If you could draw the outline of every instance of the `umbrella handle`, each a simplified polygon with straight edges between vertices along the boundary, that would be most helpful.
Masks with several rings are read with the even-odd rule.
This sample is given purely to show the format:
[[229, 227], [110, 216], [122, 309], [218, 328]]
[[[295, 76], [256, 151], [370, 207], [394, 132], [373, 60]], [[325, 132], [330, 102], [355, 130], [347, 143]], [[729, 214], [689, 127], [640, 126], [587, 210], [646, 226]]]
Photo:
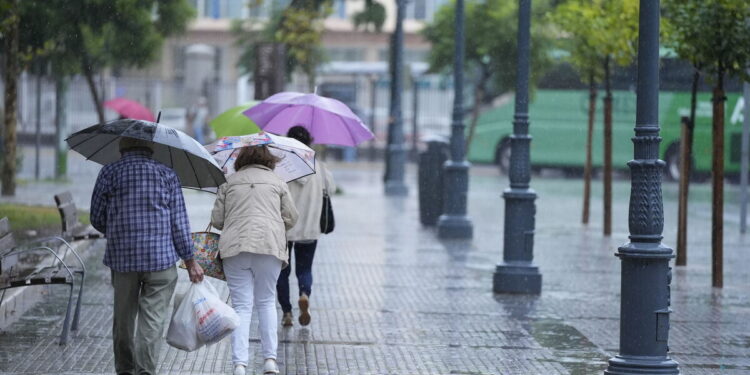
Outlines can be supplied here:
[[161, 112], [162, 111], [159, 111], [157, 116], [156, 123], [159, 123], [160, 122]]

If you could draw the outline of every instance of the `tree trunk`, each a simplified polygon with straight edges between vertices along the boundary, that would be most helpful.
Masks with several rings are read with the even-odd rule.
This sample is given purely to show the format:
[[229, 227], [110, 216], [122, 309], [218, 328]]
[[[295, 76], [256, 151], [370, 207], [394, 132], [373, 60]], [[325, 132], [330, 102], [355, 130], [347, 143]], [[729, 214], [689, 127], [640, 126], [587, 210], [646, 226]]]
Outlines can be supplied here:
[[55, 81], [55, 150], [55, 178], [60, 179], [65, 177], [67, 173], [67, 148], [64, 140], [68, 132], [67, 125], [67, 101], [68, 81], [67, 77], [57, 77]]
[[95, 81], [94, 82], [93, 72], [90, 66], [84, 62], [82, 69], [90, 90], [90, 93], [94, 102], [100, 124], [104, 124], [106, 121], [104, 111]]
[[611, 227], [612, 215], [611, 211], [612, 199], [612, 95], [610, 77], [610, 57], [606, 56], [604, 65], [605, 81], [605, 87], [606, 93], [604, 99], [604, 142], [603, 191], [603, 235], [610, 236], [612, 231]]
[[726, 99], [723, 88], [723, 70], [720, 66], [717, 83], [713, 93], [713, 111], [712, 115], [713, 125], [713, 174], [712, 183], [713, 187], [712, 206], [712, 286], [718, 288], [723, 288], [723, 191], [724, 169], [724, 103]]
[[17, 104], [18, 96], [17, 83], [19, 71], [19, 18], [17, 1], [11, 3], [11, 9], [9, 13], [7, 29], [3, 39], [6, 62], [4, 81], [5, 85], [4, 106], [4, 155], [2, 173], [2, 196], [11, 196], [15, 195], [16, 183], [15, 179], [16, 171], [16, 144], [17, 136], [16, 132], [17, 118]]
[[480, 79], [477, 83], [475, 87], [475, 96], [474, 105], [472, 109], [472, 116], [471, 121], [469, 127], [469, 133], [467, 137], [465, 146], [466, 154], [467, 156], [469, 154], [471, 143], [475, 134], [476, 125], [477, 125], [481, 107], [483, 101], [486, 93], [485, 87], [485, 83], [488, 78], [486, 72], [486, 68], [482, 65], [482, 72], [480, 75]]
[[40, 160], [41, 156], [41, 110], [42, 70], [41, 66], [37, 66], [36, 84], [35, 103], [35, 126], [36, 124], [35, 133], [35, 180], [40, 180], [40, 170], [41, 164]]
[[595, 109], [596, 105], [597, 91], [593, 71], [589, 78], [589, 97], [588, 122], [586, 144], [586, 156], [584, 168], [584, 190], [582, 220], [583, 224], [589, 224], [590, 208], [590, 197], [592, 170], [592, 145], [595, 116]]
[[682, 125], [682, 132], [680, 144], [680, 165], [681, 169], [680, 174], [678, 206], [678, 230], [676, 252], [676, 266], [685, 266], [687, 263], [687, 217], [689, 186], [692, 168], [692, 157], [693, 135], [695, 119], [695, 113], [697, 101], [697, 91], [700, 75], [699, 70], [695, 69], [691, 90], [691, 100], [690, 117], [687, 119], [683, 118]]

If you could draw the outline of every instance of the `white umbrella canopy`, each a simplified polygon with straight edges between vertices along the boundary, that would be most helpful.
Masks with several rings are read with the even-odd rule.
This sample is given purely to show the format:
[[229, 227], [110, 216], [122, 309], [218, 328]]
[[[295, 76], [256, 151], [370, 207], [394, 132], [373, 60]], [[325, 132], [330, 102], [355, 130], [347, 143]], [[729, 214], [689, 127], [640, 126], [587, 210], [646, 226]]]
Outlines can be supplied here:
[[203, 146], [191, 137], [180, 131], [164, 125], [143, 120], [125, 119], [119, 119], [99, 125], [95, 125], [70, 135], [66, 140], [70, 148], [92, 161], [105, 165], [116, 161], [120, 159], [119, 144], [120, 139], [124, 137], [149, 141], [153, 142], [153, 153], [152, 158], [173, 169], [179, 177], [182, 186], [187, 188], [204, 189], [218, 187], [226, 181], [221, 169], [215, 160]]
[[267, 145], [271, 153], [280, 158], [274, 171], [286, 183], [315, 173], [315, 151], [309, 147], [295, 139], [276, 135], [266, 132], [259, 133], [240, 136], [223, 137], [206, 147], [213, 156], [226, 175], [234, 173], [234, 163], [241, 148]]

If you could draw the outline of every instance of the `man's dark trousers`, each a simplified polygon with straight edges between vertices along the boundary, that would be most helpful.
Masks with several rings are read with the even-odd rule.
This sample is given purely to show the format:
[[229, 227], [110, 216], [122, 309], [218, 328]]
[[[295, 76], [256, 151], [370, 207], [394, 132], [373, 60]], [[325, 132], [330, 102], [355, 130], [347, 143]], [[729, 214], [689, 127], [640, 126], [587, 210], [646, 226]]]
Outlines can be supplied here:
[[147, 375], [155, 375], [165, 322], [168, 315], [168, 307], [176, 285], [177, 277], [177, 269], [173, 266], [165, 270], [152, 272], [122, 272], [112, 271], [112, 284], [114, 288], [114, 305], [113, 336], [115, 360], [115, 369], [118, 374]]

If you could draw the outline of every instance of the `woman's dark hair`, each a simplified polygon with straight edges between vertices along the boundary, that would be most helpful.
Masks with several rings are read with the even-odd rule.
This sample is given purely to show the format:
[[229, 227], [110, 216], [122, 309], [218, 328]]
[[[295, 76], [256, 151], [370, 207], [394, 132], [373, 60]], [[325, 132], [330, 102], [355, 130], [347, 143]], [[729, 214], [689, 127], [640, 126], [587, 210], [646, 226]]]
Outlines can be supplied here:
[[238, 171], [242, 168], [248, 165], [256, 164], [265, 166], [273, 170], [280, 159], [272, 154], [266, 145], [259, 146], [243, 147], [239, 153], [235, 162], [234, 165], [235, 170]]
[[311, 135], [307, 129], [300, 125], [291, 127], [288, 131], [287, 136], [295, 139], [299, 141], [308, 146], [312, 143], [313, 139]]

